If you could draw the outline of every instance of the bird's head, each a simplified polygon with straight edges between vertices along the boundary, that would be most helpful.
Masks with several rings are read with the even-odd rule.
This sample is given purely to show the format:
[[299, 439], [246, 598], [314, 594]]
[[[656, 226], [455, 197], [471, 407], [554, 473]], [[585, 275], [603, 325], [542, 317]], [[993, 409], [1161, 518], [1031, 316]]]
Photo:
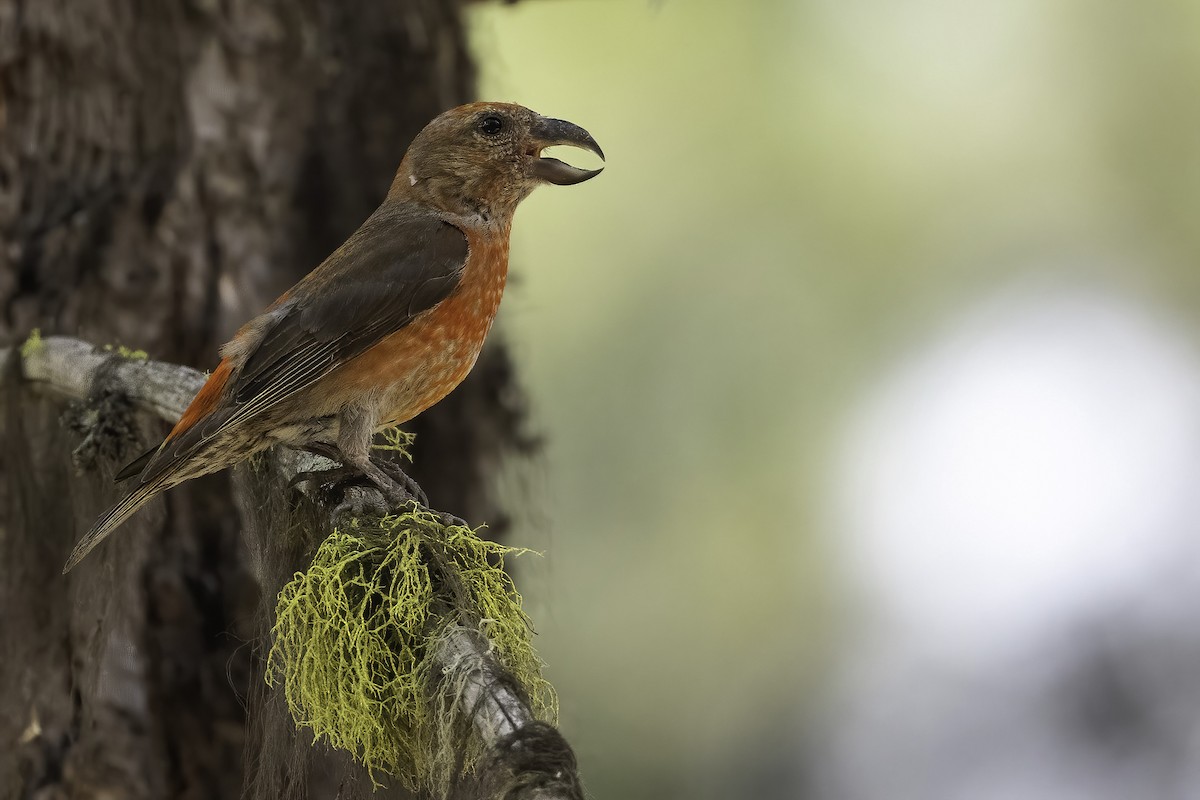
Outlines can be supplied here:
[[574, 167], [560, 160], [540, 155], [545, 148], [556, 145], [570, 145], [589, 150], [603, 159], [603, 151], [587, 131], [571, 122], [547, 118], [519, 105], [483, 101], [454, 108], [433, 119], [414, 139], [400, 167], [388, 197], [409, 198], [427, 202], [441, 210], [457, 216], [478, 218], [485, 222], [509, 220], [518, 203], [542, 182], [568, 186], [588, 180], [601, 172]]

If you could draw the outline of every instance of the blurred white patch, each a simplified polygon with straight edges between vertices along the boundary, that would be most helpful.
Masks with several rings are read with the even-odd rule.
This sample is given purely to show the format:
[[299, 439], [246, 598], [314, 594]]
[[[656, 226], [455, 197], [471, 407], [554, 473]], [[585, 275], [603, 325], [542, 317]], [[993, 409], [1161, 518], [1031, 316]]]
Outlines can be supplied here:
[[1194, 798], [1200, 766], [1200, 556], [1200, 366], [1185, 337], [1152, 311], [1122, 296], [1079, 291], [1005, 296], [952, 325], [941, 340], [900, 366], [857, 414], [847, 437], [835, 504], [839, 540], [862, 618], [852, 630], [830, 713], [830, 751], [817, 758], [815, 772], [827, 795], [853, 800], [888, 797], [892, 800], [1124, 800], [1131, 797]]
[[873, 399], [849, 437], [840, 502], [851, 566], [883, 615], [948, 656], [990, 658], [992, 647], [1052, 627], [1144, 586], [1168, 560], [1193, 549], [1190, 537], [1200, 479], [1200, 367], [1180, 336], [1144, 310], [1123, 299], [1099, 294], [1005, 297], [956, 325], [941, 343], [912, 359]]

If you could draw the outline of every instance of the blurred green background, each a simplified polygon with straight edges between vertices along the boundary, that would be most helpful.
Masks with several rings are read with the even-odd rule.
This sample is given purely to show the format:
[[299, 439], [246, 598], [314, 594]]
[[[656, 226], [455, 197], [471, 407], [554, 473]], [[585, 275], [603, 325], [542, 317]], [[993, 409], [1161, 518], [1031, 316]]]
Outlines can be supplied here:
[[[527, 0], [513, 5], [484, 3], [471, 10], [472, 37], [482, 76], [481, 97], [514, 101], [589, 128], [609, 156], [605, 174], [581, 187], [540, 189], [517, 214], [512, 255], [514, 278], [499, 323], [515, 348], [547, 448], [537, 466], [513, 477], [511, 491], [545, 509], [513, 541], [545, 551], [545, 559], [517, 567], [551, 677], [561, 695], [563, 728], [578, 752], [589, 789], [596, 798], [723, 797], [722, 780], [779, 761], [772, 748], [799, 747], [808, 735], [807, 711], [835, 672], [849, 604], [828, 497], [848, 417], [885, 373], [966, 307], [1015, 285], [1087, 285], [1135, 298], [1171, 321], [1194, 317], [1200, 291], [1200, 3], [1175, 0], [1101, 4], [1072, 0], [810, 0], [661, 0]], [[572, 164], [594, 166], [590, 155], [570, 152]]]

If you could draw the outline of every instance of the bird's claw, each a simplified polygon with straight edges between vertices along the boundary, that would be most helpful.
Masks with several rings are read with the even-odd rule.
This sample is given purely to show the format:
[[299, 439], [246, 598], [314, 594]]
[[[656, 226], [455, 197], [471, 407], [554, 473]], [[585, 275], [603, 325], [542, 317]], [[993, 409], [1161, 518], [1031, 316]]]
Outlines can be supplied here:
[[289, 482], [289, 486], [312, 496], [325, 506], [330, 507], [332, 516], [336, 519], [387, 515], [389, 502], [385, 498], [385, 493], [358, 470], [346, 465], [329, 469], [298, 473]]
[[[334, 518], [369, 516], [382, 516], [411, 504], [415, 509], [430, 508], [428, 498], [417, 482], [410, 477], [394, 462], [380, 460], [371, 462], [379, 471], [373, 479], [360, 470], [350, 466], [342, 466], [324, 470], [299, 473], [289, 481], [289, 486], [314, 495], [327, 507], [331, 506]], [[466, 525], [463, 520], [434, 511], [446, 525]]]
[[430, 508], [428, 497], [418, 483], [404, 472], [402, 468], [395, 462], [384, 459], [380, 459], [372, 462], [394, 482], [399, 491], [398, 504], [409, 501], [414, 499], [421, 507]]
[[419, 485], [392, 462], [376, 462], [386, 481], [373, 481], [359, 470], [347, 465], [297, 474], [287, 484], [317, 498], [324, 506], [331, 506], [334, 518], [377, 516], [382, 518], [391, 511], [410, 504], [428, 507], [430, 503]]
[[331, 514], [335, 520], [386, 516], [389, 511], [388, 505], [381, 491], [372, 485], [364, 486], [345, 484], [339, 488], [343, 498], [333, 507]]

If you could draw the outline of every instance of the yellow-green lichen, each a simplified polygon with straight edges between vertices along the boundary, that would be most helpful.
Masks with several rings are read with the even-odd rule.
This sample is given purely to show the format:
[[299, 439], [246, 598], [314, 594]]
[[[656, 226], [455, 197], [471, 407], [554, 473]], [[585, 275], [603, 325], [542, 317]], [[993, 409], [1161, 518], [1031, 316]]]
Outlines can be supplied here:
[[470, 769], [484, 748], [469, 722], [443, 701], [456, 690], [455, 679], [435, 658], [438, 638], [452, 626], [462, 626], [485, 637], [492, 655], [523, 689], [537, 717], [552, 720], [556, 711], [553, 690], [541, 675], [541, 663], [533, 649], [531, 627], [513, 583], [503, 569], [504, 555], [522, 552], [480, 538], [467, 527], [445, 524], [431, 513], [415, 510], [377, 520], [361, 520], [335, 530], [320, 546], [308, 570], [297, 574], [278, 596], [273, 646], [268, 657], [268, 682], [282, 682], [286, 700], [297, 723], [311, 728], [317, 738], [352, 753], [373, 772], [394, 775], [412, 789], [423, 789], [444, 795], [457, 768]]
[[139, 349], [132, 349], [123, 345], [118, 345], [106, 344], [103, 349], [107, 352], [115, 352], [120, 356], [127, 359], [142, 360], [148, 359], [148, 355], [147, 351]]
[[374, 443], [372, 447], [377, 450], [397, 452], [408, 461], [412, 462], [411, 448], [416, 438], [415, 434], [403, 431], [399, 427], [393, 426], [384, 429], [378, 433], [384, 438], [383, 442]]
[[45, 345], [45, 343], [38, 328], [34, 328], [20, 348], [20, 354], [23, 359], [31, 356], [39, 352]]

